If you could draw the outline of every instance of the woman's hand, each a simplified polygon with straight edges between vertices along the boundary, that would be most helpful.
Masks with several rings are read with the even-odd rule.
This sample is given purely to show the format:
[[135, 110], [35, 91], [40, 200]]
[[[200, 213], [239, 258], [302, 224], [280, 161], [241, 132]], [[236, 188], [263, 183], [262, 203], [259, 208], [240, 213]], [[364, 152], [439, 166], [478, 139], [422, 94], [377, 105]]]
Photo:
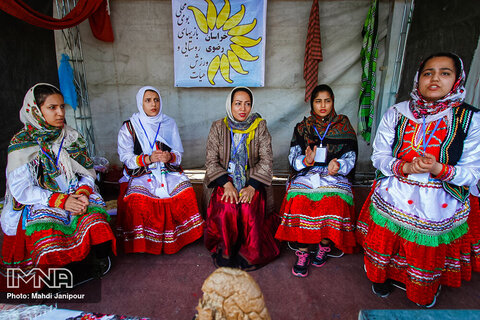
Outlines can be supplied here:
[[313, 164], [314, 162], [315, 157], [317, 148], [317, 146], [314, 146], [313, 150], [308, 146], [305, 151], [305, 155], [306, 157], [305, 162], [308, 164]]
[[149, 156], [151, 163], [158, 162], [168, 163], [171, 159], [171, 155], [170, 152], [166, 151], [158, 150], [154, 150], [150, 156]]
[[90, 205], [89, 198], [84, 194], [80, 194], [80, 196], [79, 200], [83, 202], [86, 207], [88, 207], [89, 203]]
[[248, 186], [240, 190], [239, 195], [239, 202], [242, 203], [250, 203], [252, 200], [255, 193], [255, 188], [252, 187], [252, 186]]
[[88, 206], [88, 197], [87, 199], [87, 203], [85, 203], [85, 200], [86, 196], [84, 195], [78, 195], [72, 194], [70, 195], [69, 195], [65, 203], [65, 210], [71, 212], [73, 216], [74, 215], [80, 215], [85, 214]]
[[328, 173], [329, 175], [333, 175], [337, 174], [340, 168], [340, 164], [337, 160], [337, 158], [335, 158], [331, 160], [328, 165]]
[[224, 193], [222, 196], [221, 201], [223, 201], [231, 203], [238, 203], [239, 197], [238, 198], [238, 193], [236, 189], [230, 181], [223, 186], [224, 188]]
[[442, 169], [442, 165], [436, 161], [436, 158], [432, 154], [426, 153], [425, 156], [415, 157], [412, 162], [406, 163], [403, 168], [404, 174], [428, 173], [430, 173], [434, 176], [438, 175]]
[[157, 151], [160, 153], [159, 156], [159, 161], [165, 163], [171, 162], [170, 161], [172, 157], [170, 152], [166, 151], [159, 151], [161, 150]]
[[436, 161], [436, 159], [434, 155], [427, 153], [426, 152], [425, 156], [420, 158], [420, 161], [425, 169], [426, 169], [434, 176], [436, 176], [441, 172], [442, 168], [442, 164]]

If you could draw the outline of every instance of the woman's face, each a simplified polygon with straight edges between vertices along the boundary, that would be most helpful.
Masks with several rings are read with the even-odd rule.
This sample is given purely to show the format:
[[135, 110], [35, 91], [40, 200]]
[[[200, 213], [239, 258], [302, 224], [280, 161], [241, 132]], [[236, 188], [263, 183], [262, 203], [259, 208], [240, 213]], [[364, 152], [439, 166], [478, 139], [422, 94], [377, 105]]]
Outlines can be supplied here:
[[61, 129], [64, 125], [65, 117], [65, 106], [63, 96], [59, 94], [51, 94], [46, 98], [44, 102], [40, 107], [41, 112], [48, 125], [50, 125]]
[[156, 92], [152, 91], [147, 91], [144, 93], [143, 102], [143, 109], [146, 114], [146, 115], [151, 117], [155, 116], [159, 113], [160, 109], [160, 100], [159, 96]]
[[329, 115], [333, 108], [333, 100], [329, 92], [325, 91], [319, 91], [313, 102], [313, 109], [316, 115], [323, 117]]
[[245, 121], [250, 113], [251, 109], [251, 100], [249, 94], [244, 91], [238, 91], [234, 94], [233, 101], [231, 107], [232, 114], [235, 120], [239, 122], [241, 122]]
[[434, 57], [427, 61], [419, 76], [418, 85], [418, 90], [424, 99], [430, 103], [442, 98], [450, 92], [456, 80], [456, 72], [454, 62], [451, 57]]

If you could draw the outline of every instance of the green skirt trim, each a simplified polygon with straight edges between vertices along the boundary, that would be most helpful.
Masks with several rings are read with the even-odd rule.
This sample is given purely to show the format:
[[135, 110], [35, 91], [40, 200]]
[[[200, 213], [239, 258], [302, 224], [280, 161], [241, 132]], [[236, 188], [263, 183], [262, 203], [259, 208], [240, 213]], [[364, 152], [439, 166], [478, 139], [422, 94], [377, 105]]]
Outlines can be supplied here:
[[376, 211], [373, 205], [370, 205], [370, 210], [371, 218], [378, 226], [385, 227], [392, 232], [396, 234], [402, 238], [408, 241], [416, 243], [420, 245], [431, 247], [437, 247], [442, 244], [449, 244], [455, 240], [466, 234], [468, 231], [468, 223], [466, 222], [454, 228], [448, 232], [444, 234], [437, 235], [433, 235], [421, 234], [412, 230], [406, 228], [397, 224], [386, 218]]
[[319, 201], [323, 199], [325, 197], [330, 197], [337, 196], [344, 200], [348, 204], [352, 206], [354, 205], [352, 196], [346, 194], [335, 192], [317, 193], [311, 192], [313, 193], [303, 192], [288, 192], [287, 197], [287, 201], [289, 201], [294, 197], [302, 195], [313, 201]]
[[[67, 235], [70, 235], [74, 233], [77, 227], [77, 223], [82, 216], [73, 216], [71, 223], [68, 225], [61, 224], [50, 222], [40, 222], [32, 224], [26, 227], [25, 232], [27, 236], [33, 235], [32, 234], [37, 231], [49, 230], [53, 229], [61, 232]], [[111, 220], [111, 217], [103, 207], [95, 206], [90, 205], [87, 209], [87, 212], [83, 215], [94, 213], [98, 213], [103, 214], [108, 222]]]

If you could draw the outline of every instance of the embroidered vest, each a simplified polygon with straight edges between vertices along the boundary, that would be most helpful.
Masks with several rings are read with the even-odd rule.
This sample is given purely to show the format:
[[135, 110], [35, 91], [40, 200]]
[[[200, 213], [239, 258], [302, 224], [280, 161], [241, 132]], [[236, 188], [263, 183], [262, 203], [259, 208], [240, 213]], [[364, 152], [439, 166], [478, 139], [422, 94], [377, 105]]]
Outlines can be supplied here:
[[[130, 120], [126, 120], [124, 123], [132, 137], [134, 144], [134, 154], [138, 156], [144, 153], [142, 149], [139, 141], [136, 137], [136, 134], [133, 126]], [[151, 173], [151, 171], [146, 169], [149, 167], [141, 167], [134, 169], [130, 169], [124, 165], [124, 168], [130, 177], [138, 177], [146, 174], [147, 173]], [[165, 167], [171, 172], [183, 172], [182, 166], [174, 166], [168, 163], [165, 163]], [[167, 145], [162, 142], [156, 141], [157, 147], [159, 150], [171, 152], [171, 148]]]
[[[440, 147], [439, 162], [453, 166], [457, 164], [461, 157], [463, 152], [464, 141], [467, 136], [473, 114], [479, 110], [470, 105], [464, 103], [461, 105], [452, 109], [452, 115], [451, 122], [448, 129], [447, 135]], [[408, 122], [408, 118], [400, 114], [395, 129], [395, 135], [392, 147], [392, 156], [396, 158], [403, 142], [403, 139]], [[444, 190], [456, 199], [462, 202], [464, 202], [469, 195], [469, 186], [457, 186], [444, 181], [442, 183]], [[387, 177], [380, 172], [380, 170], [376, 170], [376, 175], [375, 179], [377, 180]]]

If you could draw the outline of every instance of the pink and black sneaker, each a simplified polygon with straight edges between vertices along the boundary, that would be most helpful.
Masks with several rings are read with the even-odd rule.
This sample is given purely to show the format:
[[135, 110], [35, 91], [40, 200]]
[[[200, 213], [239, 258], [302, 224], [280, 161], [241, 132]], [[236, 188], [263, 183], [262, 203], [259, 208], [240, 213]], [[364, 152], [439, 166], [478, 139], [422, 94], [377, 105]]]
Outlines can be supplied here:
[[300, 277], [304, 277], [308, 276], [308, 267], [310, 263], [310, 257], [309, 252], [306, 252], [298, 250], [294, 253], [297, 255], [297, 261], [292, 268], [292, 274], [295, 276]]
[[326, 262], [328, 258], [328, 254], [331, 250], [329, 246], [322, 246], [320, 243], [318, 246], [318, 250], [316, 255], [313, 259], [312, 261], [312, 265], [316, 267], [322, 267]]

